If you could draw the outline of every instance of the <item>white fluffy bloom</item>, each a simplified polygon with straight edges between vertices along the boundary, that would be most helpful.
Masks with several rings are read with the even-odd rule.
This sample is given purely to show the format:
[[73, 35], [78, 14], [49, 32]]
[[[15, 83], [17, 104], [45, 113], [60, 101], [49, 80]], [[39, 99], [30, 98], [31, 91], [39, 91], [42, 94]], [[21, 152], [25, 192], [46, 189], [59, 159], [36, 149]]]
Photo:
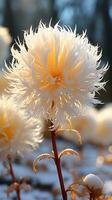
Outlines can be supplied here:
[[20, 41], [18, 44], [19, 50], [15, 50], [13, 46], [12, 50], [13, 60], [11, 68], [7, 77], [11, 82], [12, 92], [16, 99], [23, 101], [28, 108], [30, 108], [39, 116], [47, 118], [52, 119], [54, 123], [58, 124], [65, 125], [66, 119], [79, 114], [80, 108], [88, 105], [93, 102], [95, 103], [97, 102], [94, 97], [96, 92], [102, 87], [103, 89], [104, 83], [99, 82], [102, 80], [104, 72], [107, 70], [107, 67], [100, 68], [100, 62], [101, 54], [98, 54], [98, 47], [92, 46], [89, 42], [84, 32], [82, 35], [76, 35], [76, 31], [72, 32], [72, 30], [68, 28], [61, 27], [57, 24], [52, 28], [50, 24], [48, 28], [44, 24], [40, 23], [38, 31], [33, 31], [31, 27], [29, 32], [24, 32], [24, 41], [21, 45]]
[[37, 125], [33, 118], [29, 119], [27, 117], [23, 110], [19, 110], [21, 109], [17, 107], [12, 100], [4, 96], [3, 95], [0, 99], [0, 157], [1, 159], [5, 159], [8, 155], [12, 156], [16, 156], [16, 154], [18, 154], [22, 155], [23, 153], [27, 153], [31, 151], [34, 148], [38, 147], [38, 144], [41, 142], [42, 138], [39, 133], [39, 124]]
[[102, 144], [103, 145], [107, 145], [112, 144], [112, 104], [111, 104], [107, 106], [100, 110], [102, 111], [99, 111], [98, 118], [96, 133], [97, 137], [96, 138], [96, 143]]
[[[98, 114], [96, 109], [91, 107], [89, 107], [86, 109], [86, 113], [83, 114], [75, 118], [71, 118], [70, 123], [71, 128], [79, 132], [81, 136], [82, 140], [82, 142], [93, 142], [94, 138], [95, 133], [96, 135], [97, 119], [97, 114]], [[62, 136], [63, 137], [73, 142], [77, 141], [76, 139], [76, 135], [71, 132], [71, 134], [69, 134], [65, 131]]]
[[9, 86], [9, 80], [5, 78], [4, 79], [4, 75], [1, 71], [0, 76], [0, 95], [4, 94], [8, 94], [7, 91], [7, 90]]
[[8, 29], [4, 27], [0, 27], [0, 68], [3, 68], [4, 62], [4, 61], [7, 57], [8, 56], [9, 46], [11, 42], [11, 38], [8, 32]]

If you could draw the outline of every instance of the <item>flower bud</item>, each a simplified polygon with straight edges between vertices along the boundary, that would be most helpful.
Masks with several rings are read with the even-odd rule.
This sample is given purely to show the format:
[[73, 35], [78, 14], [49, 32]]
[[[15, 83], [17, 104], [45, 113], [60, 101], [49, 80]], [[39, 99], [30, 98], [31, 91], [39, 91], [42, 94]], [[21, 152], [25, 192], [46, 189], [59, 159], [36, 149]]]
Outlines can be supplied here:
[[94, 197], [99, 197], [103, 192], [103, 187], [104, 185], [101, 179], [97, 176], [93, 174], [88, 174], [84, 179], [83, 181], [85, 186], [89, 189], [90, 193], [93, 194]]

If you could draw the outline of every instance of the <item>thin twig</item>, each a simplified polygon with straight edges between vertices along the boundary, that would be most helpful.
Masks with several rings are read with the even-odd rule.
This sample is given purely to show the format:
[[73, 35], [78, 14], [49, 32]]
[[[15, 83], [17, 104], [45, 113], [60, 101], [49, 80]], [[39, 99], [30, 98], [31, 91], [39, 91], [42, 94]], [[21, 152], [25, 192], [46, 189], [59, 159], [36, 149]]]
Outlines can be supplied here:
[[15, 175], [14, 172], [12, 164], [12, 160], [10, 156], [8, 156], [8, 160], [9, 164], [10, 174], [12, 178], [14, 184], [15, 182], [16, 186], [16, 190], [17, 196], [17, 200], [21, 200], [20, 191], [20, 184], [17, 180]]

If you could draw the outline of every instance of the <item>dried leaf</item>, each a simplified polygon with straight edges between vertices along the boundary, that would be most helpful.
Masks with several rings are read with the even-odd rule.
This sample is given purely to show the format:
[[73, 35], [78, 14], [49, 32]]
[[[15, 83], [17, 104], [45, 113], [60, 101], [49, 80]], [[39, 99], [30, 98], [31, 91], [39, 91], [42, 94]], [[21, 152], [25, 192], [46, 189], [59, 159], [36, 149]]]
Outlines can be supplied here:
[[77, 184], [74, 184], [74, 183], [70, 185], [69, 186], [66, 191], [73, 191], [71, 190], [76, 191], [77, 187]]
[[62, 151], [61, 151], [59, 155], [59, 159], [60, 158], [64, 155], [75, 155], [76, 156], [78, 160], [80, 160], [80, 156], [78, 152], [72, 149], [66, 149]]
[[69, 185], [68, 189], [72, 189], [70, 188], [74, 189], [75, 188], [76, 190], [77, 186], [81, 185], [81, 186], [85, 185], [83, 184], [83, 180], [82, 177], [79, 177], [78, 180], [77, 180], [71, 184]]
[[70, 194], [71, 200], [75, 200], [76, 198], [76, 192], [75, 188], [68, 187], [68, 190], [67, 188], [66, 192], [70, 192]]
[[8, 188], [6, 193], [7, 193], [8, 196], [9, 194], [15, 191], [18, 186], [18, 183], [14, 182], [16, 183], [11, 184]]
[[54, 159], [53, 155], [47, 154], [49, 153], [45, 153], [40, 155], [34, 160], [33, 165], [33, 169], [35, 173], [38, 171], [38, 161], [46, 159]]
[[[76, 193], [74, 194], [80, 198], [81, 197], [87, 197], [88, 196], [88, 191], [85, 187], [85, 186], [82, 185], [82, 182], [80, 186], [80, 180], [78, 184], [78, 182], [76, 183], [71, 184], [68, 188], [67, 191], [69, 191], [67, 192], [72, 191]], [[87, 198], [87, 199], [88, 199], [89, 198]]]
[[26, 191], [31, 191], [31, 186], [30, 185], [26, 183], [22, 183], [20, 186], [20, 189], [22, 189]]
[[71, 200], [75, 200], [76, 199], [76, 195], [75, 191], [72, 191], [70, 192]]

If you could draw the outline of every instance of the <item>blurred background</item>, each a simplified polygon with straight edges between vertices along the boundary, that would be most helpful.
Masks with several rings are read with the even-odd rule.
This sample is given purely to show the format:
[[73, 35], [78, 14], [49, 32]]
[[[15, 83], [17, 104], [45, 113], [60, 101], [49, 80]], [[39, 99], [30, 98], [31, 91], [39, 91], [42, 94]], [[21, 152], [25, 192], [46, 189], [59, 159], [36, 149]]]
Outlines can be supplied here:
[[[29, 29], [31, 25], [34, 27], [38, 26], [40, 20], [47, 24], [52, 18], [52, 25], [53, 25], [60, 20], [60, 25], [69, 25], [73, 30], [77, 25], [77, 32], [82, 34], [82, 31], [87, 30], [87, 34], [91, 43], [99, 46], [99, 50], [103, 50], [103, 62], [106, 63], [108, 62], [112, 67], [112, 0], [54, 0], [0, 0], [0, 25], [8, 27], [13, 40], [12, 39], [12, 43], [18, 36], [22, 38], [24, 30]], [[104, 77], [106, 81], [108, 80], [106, 87], [106, 92], [102, 91], [99, 97], [105, 103], [112, 101], [112, 68], [110, 67], [107, 74]]]
[[[100, 91], [99, 98], [105, 104], [112, 102], [112, 0], [0, 0], [0, 69], [3, 68], [5, 59], [10, 60], [11, 56], [9, 52], [9, 45], [11, 46], [18, 37], [22, 40], [24, 30], [28, 30], [30, 27], [37, 28], [40, 20], [47, 24], [52, 20], [52, 25], [56, 24], [59, 20], [59, 25], [69, 25], [73, 30], [77, 26], [77, 33], [81, 33], [87, 29], [87, 35], [91, 43], [99, 46], [99, 53], [102, 49], [102, 65], [108, 63], [110, 67], [104, 78], [107, 82], [105, 91]], [[105, 194], [112, 194], [112, 121], [112, 103], [109, 107], [103, 109], [97, 112], [97, 110], [91, 110], [87, 112], [87, 117], [78, 119], [77, 121], [73, 122], [74, 128], [80, 132], [82, 137], [84, 146], [82, 147], [76, 145], [74, 135], [63, 134], [63, 138], [58, 139], [59, 152], [64, 148], [74, 148], [78, 150], [81, 156], [81, 162], [70, 158], [63, 159], [62, 163], [64, 176], [66, 185], [68, 185], [81, 177], [86, 175], [89, 173], [94, 173], [99, 175], [105, 182]], [[61, 199], [59, 191], [59, 187], [55, 168], [53, 163], [43, 162], [39, 165], [39, 172], [36, 176], [32, 170], [32, 162], [37, 155], [47, 152], [48, 153], [52, 151], [50, 140], [47, 138], [33, 156], [29, 157], [29, 156], [22, 160], [17, 160], [14, 165], [14, 170], [18, 179], [24, 176], [28, 178], [28, 183], [32, 184], [32, 189], [30, 193], [22, 193], [22, 200], [59, 200]], [[4, 173], [4, 168], [0, 163], [0, 200], [15, 200], [16, 198], [14, 193], [9, 199], [5, 193], [7, 186], [11, 184], [11, 176], [7, 177]], [[1, 78], [0, 85], [3, 85], [3, 92], [7, 85]], [[87, 144], [89, 140], [94, 144]], [[103, 107], [103, 104], [96, 106], [99, 107]], [[2, 26], [9, 29], [5, 29], [1, 28]]]

